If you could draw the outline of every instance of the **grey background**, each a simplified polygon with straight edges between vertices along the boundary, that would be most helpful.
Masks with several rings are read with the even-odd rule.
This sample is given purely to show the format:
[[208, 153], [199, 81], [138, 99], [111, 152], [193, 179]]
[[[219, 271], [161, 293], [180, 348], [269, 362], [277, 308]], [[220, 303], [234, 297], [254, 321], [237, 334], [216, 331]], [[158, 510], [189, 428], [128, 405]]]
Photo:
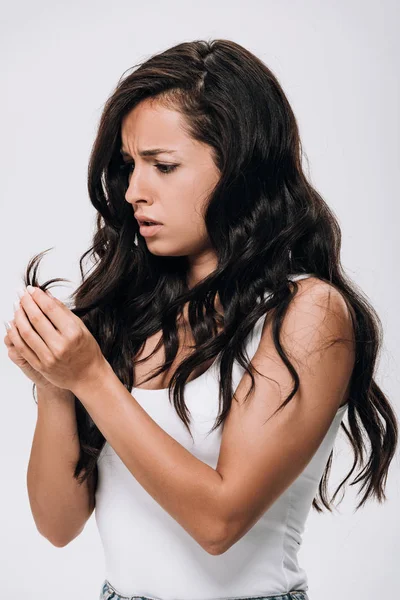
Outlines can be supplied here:
[[[232, 39], [258, 55], [278, 76], [298, 119], [306, 159], [304, 166], [313, 184], [337, 214], [343, 231], [342, 259], [345, 270], [370, 298], [384, 326], [384, 342], [376, 379], [399, 410], [399, 315], [398, 311], [399, 203], [399, 5], [394, 1], [255, 1], [151, 2], [86, 0], [3, 3], [0, 30], [1, 90], [0, 100], [1, 218], [0, 254], [2, 278], [0, 309], [3, 320], [13, 319], [13, 302], [28, 260], [42, 249], [55, 248], [43, 259], [40, 280], [62, 276], [72, 281], [68, 287], [56, 287], [57, 297], [66, 298], [79, 282], [78, 260], [90, 244], [95, 215], [86, 192], [87, 161], [103, 105], [123, 72], [137, 62], [182, 41], [222, 37]], [[93, 514], [79, 538], [64, 548], [55, 548], [37, 532], [29, 506], [26, 484], [26, 473], [37, 411], [31, 392], [32, 384], [8, 358], [4, 342], [0, 353], [2, 417], [0, 523], [2, 542], [0, 546], [1, 595], [8, 598], [38, 600], [97, 599], [104, 576], [103, 554]], [[387, 501], [383, 506], [371, 501], [355, 514], [356, 490], [348, 487], [345, 499], [334, 514], [310, 512], [299, 558], [308, 575], [310, 600], [358, 599], [373, 600], [398, 590], [399, 538], [399, 456], [398, 452], [388, 477]], [[335, 457], [329, 488], [332, 493], [351, 467], [353, 455], [342, 431], [335, 444]]]

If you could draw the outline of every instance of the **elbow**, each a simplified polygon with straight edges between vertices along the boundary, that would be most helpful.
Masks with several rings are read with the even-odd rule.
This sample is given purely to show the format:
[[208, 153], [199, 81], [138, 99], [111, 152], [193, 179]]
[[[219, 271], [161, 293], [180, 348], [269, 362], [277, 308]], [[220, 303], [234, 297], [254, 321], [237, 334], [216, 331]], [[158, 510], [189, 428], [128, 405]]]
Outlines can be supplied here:
[[46, 534], [38, 529], [37, 530], [41, 536], [47, 540], [52, 546], [57, 547], [63, 547], [65, 546], [70, 542], [58, 539]]
[[219, 545], [211, 545], [206, 548], [207, 553], [213, 556], [217, 556], [223, 554], [224, 552]]
[[212, 540], [205, 546], [205, 550], [211, 555], [215, 556], [220, 555], [226, 552], [231, 546], [230, 540], [230, 536], [228, 535], [227, 528], [225, 525], [220, 527], [216, 535], [214, 535]]
[[83, 529], [82, 527], [78, 532], [73, 535], [66, 538], [56, 537], [52, 535], [49, 535], [39, 530], [38, 530], [41, 535], [55, 547], [60, 548], [67, 546], [70, 543], [77, 537], [79, 536]]
[[207, 553], [214, 556], [222, 554], [228, 550], [230, 545], [232, 526], [232, 520], [230, 519], [229, 506], [225, 500], [225, 495], [220, 473], [216, 472], [218, 475], [218, 485], [214, 486], [209, 496], [209, 501], [205, 502], [201, 515], [197, 515], [195, 520], [196, 530], [192, 530], [192, 535]]
[[46, 535], [41, 534], [51, 545], [55, 547], [60, 548], [67, 546], [70, 543], [71, 539], [65, 540], [66, 539], [63, 540]]
[[49, 540], [51, 544], [55, 547], [60, 548], [64, 547], [68, 545], [69, 541], [65, 542], [61, 542]]
[[66, 546], [74, 540], [80, 534], [77, 534], [77, 535], [67, 539], [62, 539], [46, 538], [53, 546], [58, 548], [62, 548]]
[[208, 544], [207, 551], [209, 554], [216, 555], [220, 555], [226, 552], [242, 538], [249, 530], [254, 523], [249, 521], [244, 522], [239, 520], [230, 519], [229, 521], [225, 521], [224, 525], [219, 528], [219, 535], [214, 537], [213, 543]]
[[219, 542], [217, 543], [209, 544], [206, 549], [207, 553], [211, 555], [215, 556], [224, 554], [230, 547], [229, 543], [223, 542]]

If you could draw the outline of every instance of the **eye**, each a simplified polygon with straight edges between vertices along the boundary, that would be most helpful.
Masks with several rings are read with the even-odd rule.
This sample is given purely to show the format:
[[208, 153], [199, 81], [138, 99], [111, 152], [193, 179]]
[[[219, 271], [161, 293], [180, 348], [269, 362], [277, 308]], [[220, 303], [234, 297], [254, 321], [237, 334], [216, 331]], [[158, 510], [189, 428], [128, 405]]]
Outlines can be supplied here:
[[133, 166], [133, 163], [123, 162], [125, 163], [120, 164], [119, 167], [119, 171], [124, 175], [129, 175], [131, 171], [131, 167]]
[[[162, 173], [164, 174], [168, 174], [175, 170], [176, 169], [178, 165], [170, 165], [158, 163], [157, 162], [154, 166]], [[167, 169], [165, 171], [161, 170], [163, 169]]]
[[[157, 163], [153, 166], [155, 166], [159, 172], [165, 175], [166, 175], [174, 171], [178, 166], [179, 165], [171, 165], [159, 163]], [[119, 170], [125, 175], [130, 175], [132, 171], [132, 167], [134, 166], [134, 162], [125, 162], [121, 164], [120, 163]]]

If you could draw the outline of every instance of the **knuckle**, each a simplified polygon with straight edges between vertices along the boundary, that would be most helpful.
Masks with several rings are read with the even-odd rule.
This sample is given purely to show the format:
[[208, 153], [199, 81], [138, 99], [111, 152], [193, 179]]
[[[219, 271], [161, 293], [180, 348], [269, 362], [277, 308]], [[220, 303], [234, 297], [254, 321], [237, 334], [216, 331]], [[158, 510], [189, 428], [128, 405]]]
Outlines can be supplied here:
[[54, 347], [54, 345], [52, 349], [53, 355], [53, 360], [55, 361], [53, 362], [62, 360], [65, 354], [65, 348], [64, 346], [60, 346]]
[[66, 336], [70, 341], [75, 343], [80, 341], [82, 338], [82, 333], [81, 329], [74, 324], [72, 324], [67, 328], [66, 332]]
[[15, 349], [16, 347], [19, 351], [20, 350], [24, 348], [24, 345], [19, 335], [16, 335], [14, 340], [13, 342]]
[[49, 354], [45, 356], [43, 360], [43, 363], [46, 369], [50, 369], [54, 367], [57, 361], [56, 357], [52, 354]]
[[75, 331], [73, 335], [73, 340], [76, 342], [80, 342], [83, 338], [83, 332], [79, 329]]
[[15, 365], [18, 360], [19, 356], [19, 355], [11, 350], [10, 351], [8, 354], [9, 359], [10, 359]]
[[39, 322], [40, 318], [40, 316], [38, 312], [34, 312], [33, 314], [29, 316], [29, 318], [32, 323], [33, 324], [37, 324]]
[[21, 323], [18, 327], [20, 334], [25, 338], [29, 338], [31, 333], [31, 329], [23, 323]]
[[54, 312], [57, 308], [57, 307], [56, 303], [51, 300], [46, 298], [46, 299], [43, 300], [43, 307], [46, 312]]

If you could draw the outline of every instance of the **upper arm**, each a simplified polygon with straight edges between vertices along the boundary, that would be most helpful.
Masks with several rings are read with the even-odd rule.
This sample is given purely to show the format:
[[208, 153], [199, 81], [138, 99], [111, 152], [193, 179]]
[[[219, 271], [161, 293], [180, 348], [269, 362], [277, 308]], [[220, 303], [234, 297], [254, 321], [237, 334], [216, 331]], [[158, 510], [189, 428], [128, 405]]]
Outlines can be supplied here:
[[[238, 541], [259, 519], [262, 515], [302, 472], [317, 450], [328, 430], [341, 403], [354, 367], [354, 343], [352, 322], [345, 300], [334, 287], [316, 278], [310, 278], [298, 282], [299, 289], [289, 306], [282, 324], [280, 340], [283, 348], [298, 374], [300, 381], [298, 391], [284, 408], [267, 422], [267, 420], [289, 395], [294, 383], [273, 342], [271, 313], [267, 315], [259, 346], [251, 362], [263, 376], [255, 373], [255, 387], [245, 403], [243, 399], [251, 384], [250, 376], [245, 372], [238, 386], [223, 428], [219, 458], [216, 469], [222, 477], [221, 494], [218, 499], [219, 518], [225, 532], [220, 544], [220, 554]], [[338, 338], [345, 338], [349, 341], [329, 344]]]

